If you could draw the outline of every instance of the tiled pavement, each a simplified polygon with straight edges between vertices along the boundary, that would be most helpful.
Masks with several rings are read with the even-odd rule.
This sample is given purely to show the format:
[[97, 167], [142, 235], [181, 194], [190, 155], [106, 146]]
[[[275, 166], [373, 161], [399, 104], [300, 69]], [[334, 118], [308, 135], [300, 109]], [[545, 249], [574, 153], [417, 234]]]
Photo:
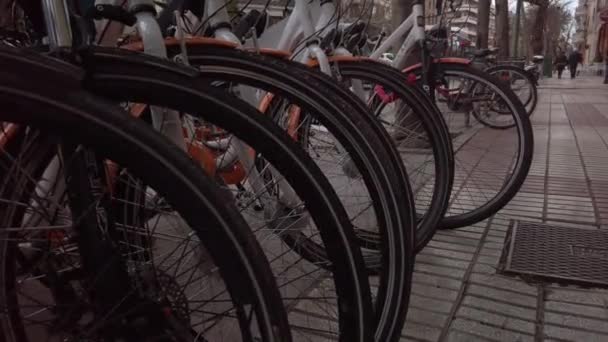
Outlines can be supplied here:
[[417, 257], [408, 321], [403, 331], [402, 341], [608, 341], [608, 291], [546, 284], [530, 284], [519, 279], [496, 274], [496, 266], [502, 250], [510, 219], [553, 223], [566, 226], [608, 229], [608, 85], [602, 85], [602, 79], [595, 77], [574, 80], [543, 80], [538, 107], [532, 118], [535, 136], [535, 154], [531, 172], [522, 190], [510, 204], [493, 218], [473, 226], [451, 231], [440, 231], [429, 245]]

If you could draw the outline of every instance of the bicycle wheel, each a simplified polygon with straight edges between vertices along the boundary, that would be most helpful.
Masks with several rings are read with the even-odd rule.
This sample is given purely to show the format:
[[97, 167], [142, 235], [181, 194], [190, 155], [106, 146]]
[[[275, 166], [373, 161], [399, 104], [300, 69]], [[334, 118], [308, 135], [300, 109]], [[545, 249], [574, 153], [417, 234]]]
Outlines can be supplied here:
[[[455, 155], [455, 178], [448, 211], [439, 228], [447, 229], [467, 226], [481, 221], [496, 213], [514, 197], [526, 178], [532, 161], [533, 147], [533, 134], [529, 117], [520, 101], [511, 90], [491, 75], [467, 65], [448, 63], [439, 63], [434, 65], [435, 71], [435, 101], [445, 120], [451, 134]], [[420, 67], [410, 71], [419, 77], [421, 72]], [[470, 117], [476, 118], [480, 121], [476, 123]]]
[[[405, 85], [407, 80], [398, 70], [377, 62], [358, 59], [340, 59], [332, 63], [336, 77], [356, 91], [370, 106], [375, 116], [385, 127], [395, 142], [408, 173], [415, 200], [417, 217], [416, 240], [415, 251], [420, 251], [431, 240], [438, 224], [447, 210], [454, 169], [452, 145], [443, 118], [426, 95], [416, 88]], [[366, 236], [373, 236], [370, 231]]]
[[[248, 176], [259, 171], [261, 183], [230, 184], [229, 190], [244, 198], [241, 210], [253, 227], [258, 238], [262, 242], [276, 277], [280, 279], [279, 285], [284, 301], [290, 309], [290, 323], [293, 331], [299, 334], [321, 334], [345, 341], [354, 339], [367, 340], [375, 325], [368, 321], [372, 316], [370, 292], [359, 249], [354, 240], [354, 234], [343, 209], [324, 176], [313, 163], [281, 130], [245, 103], [235, 98], [227, 98], [215, 89], [206, 86], [207, 82], [192, 76], [194, 69], [177, 67], [170, 62], [139, 54], [104, 48], [98, 55], [84, 55], [83, 60], [89, 72], [87, 86], [96, 92], [120, 101], [139, 102], [181, 111], [189, 126], [194, 127], [192, 137], [203, 137], [202, 142], [211, 143], [219, 149], [239, 140], [247, 144], [255, 154], [255, 163], [243, 166]], [[306, 240], [315, 241], [318, 248], [313, 251], [305, 250], [284, 245], [279, 238], [292, 232], [305, 232]], [[277, 193], [275, 184], [287, 182], [299, 198], [294, 201], [282, 202], [284, 187]], [[214, 141], [205, 141], [205, 123], [216, 125], [225, 131], [217, 131], [212, 134]], [[313, 315], [308, 311], [323, 302], [325, 316]], [[319, 320], [325, 319], [332, 323], [319, 327]], [[304, 260], [309, 268], [295, 266]], [[254, 203], [262, 199], [257, 214]], [[335, 286], [327, 277], [331, 270]], [[240, 150], [248, 154], [246, 146]], [[285, 266], [290, 261], [294, 266]], [[359, 329], [353, 330], [354, 323]], [[330, 284], [332, 289], [325, 290]], [[224, 178], [227, 183], [233, 182]]]
[[[276, 93], [305, 108], [309, 108], [322, 119], [325, 127], [332, 127], [335, 137], [341, 139], [343, 146], [357, 163], [366, 167], [360, 168], [361, 177], [374, 187], [366, 187], [375, 202], [366, 207], [372, 207], [378, 217], [379, 229], [386, 229], [387, 233], [382, 235], [386, 253], [381, 265], [378, 294], [376, 298], [377, 315], [376, 335], [378, 340], [385, 340], [395, 338], [400, 335], [400, 328], [404, 319], [409, 295], [410, 277], [412, 261], [411, 257], [413, 240], [411, 235], [413, 215], [404, 208], [412, 204], [409, 190], [404, 182], [407, 178], [392, 176], [395, 172], [386, 161], [383, 149], [374, 138], [375, 134], [374, 129], [368, 128], [367, 121], [374, 121], [359, 113], [341, 98], [327, 97], [333, 93], [322, 83], [318, 82], [314, 72], [303, 67], [268, 57], [252, 55], [236, 50], [207, 46], [189, 48], [190, 64], [205, 65], [201, 70], [203, 78], [197, 82], [209, 83], [221, 81], [249, 85]], [[125, 79], [118, 71], [114, 70], [112, 77]], [[108, 77], [100, 72], [98, 80]], [[211, 122], [220, 118], [206, 118]], [[329, 79], [328, 84], [336, 85]], [[387, 293], [386, 288], [392, 291]]]
[[[0, 165], [3, 182], [0, 192], [2, 197], [0, 238], [1, 268], [0, 277], [1, 333], [5, 341], [76, 340], [194, 340], [199, 339], [257, 341], [279, 341], [292, 340], [285, 312], [270, 269], [255, 239], [233, 206], [225, 203], [218, 189], [185, 154], [179, 151], [159, 135], [114, 107], [78, 89], [78, 70], [55, 60], [3, 50], [0, 54], [2, 62], [0, 92], [2, 131]], [[154, 194], [164, 202], [162, 210], [149, 202], [138, 210], [157, 211], [156, 217], [163, 216], [162, 225], [142, 221], [139, 226], [123, 227], [112, 219], [112, 206], [136, 208], [134, 203], [125, 203], [113, 194], [106, 177], [117, 172], [130, 177], [131, 189]], [[171, 253], [188, 254], [190, 258], [170, 258]], [[135, 234], [141, 236], [138, 243], [129, 239]], [[110, 160], [120, 167], [107, 167]], [[40, 82], [30, 83], [35, 74]]]
[[484, 70], [489, 74], [493, 75], [511, 88], [511, 89], [520, 100], [524, 106], [529, 116], [532, 115], [536, 107], [538, 100], [538, 96], [536, 82], [533, 77], [533, 76], [521, 68], [510, 65], [497, 65]]

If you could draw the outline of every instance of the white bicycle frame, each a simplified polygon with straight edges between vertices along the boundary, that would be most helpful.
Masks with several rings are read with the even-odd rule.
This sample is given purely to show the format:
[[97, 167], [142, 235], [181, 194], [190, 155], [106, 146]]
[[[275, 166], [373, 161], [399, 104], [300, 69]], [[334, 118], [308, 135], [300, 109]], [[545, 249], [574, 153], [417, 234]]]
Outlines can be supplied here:
[[[254, 166], [254, 159], [250, 156], [246, 144], [232, 136], [228, 152], [235, 150], [244, 168], [248, 173], [248, 179], [250, 185], [256, 193], [264, 193], [264, 180]], [[225, 0], [207, 0], [205, 3], [205, 16], [209, 13], [214, 13], [213, 17], [204, 17], [203, 21], [207, 20], [210, 27], [231, 21], [226, 8]], [[299, 198], [293, 189], [289, 184], [271, 164], [268, 169], [274, 176], [281, 191], [280, 196], [280, 201], [288, 207], [295, 207], [299, 202]], [[240, 39], [228, 28], [224, 27], [220, 27], [214, 30], [214, 38], [233, 43], [242, 48]], [[242, 98], [254, 106], [257, 106], [258, 98], [255, 93], [255, 89], [250, 87], [242, 86], [237, 86]]]
[[[316, 32], [322, 28], [320, 25], [315, 26], [309, 7], [309, 0], [295, 0], [295, 5], [290, 16], [267, 30], [258, 40], [260, 47], [269, 48], [285, 51], [292, 51], [301, 42], [305, 39], [313, 38], [305, 43], [306, 47], [292, 59], [302, 63], [307, 63], [311, 57], [315, 59], [319, 62], [321, 71], [327, 74], [331, 74], [328, 58], [325, 52], [320, 48], [318, 40], [314, 36]], [[331, 7], [332, 11], [327, 11], [321, 14], [320, 20], [324, 20], [326, 14], [331, 16], [335, 9], [330, 1], [321, 7], [326, 8]], [[210, 0], [211, 2], [216, 1], [220, 1], [224, 2], [226, 0]], [[277, 27], [281, 31], [276, 31]]]
[[[289, 18], [278, 43], [273, 47], [282, 50], [291, 51], [298, 43], [302, 38], [303, 35], [309, 36], [316, 32], [322, 35], [332, 29], [330, 23], [336, 15], [336, 8], [333, 2], [327, 2], [319, 6], [316, 2], [311, 3], [305, 0], [296, 0], [296, 4]], [[396, 55], [392, 65], [397, 68], [401, 68], [405, 67], [406, 58], [411, 50], [417, 42], [422, 42], [425, 38], [424, 11], [422, 4], [414, 4], [410, 15], [369, 57], [373, 59], [379, 59], [383, 53], [387, 52], [393, 47], [401, 43], [399, 51]], [[339, 48], [334, 51], [334, 55], [352, 55], [343, 48]], [[313, 26], [309, 19], [312, 17], [318, 17], [317, 23]], [[324, 28], [326, 32], [318, 32]]]
[[[320, 5], [317, 1], [310, 2], [306, 0], [296, 0], [291, 15], [286, 19], [286, 23], [279, 23], [283, 28], [278, 39], [275, 33], [271, 33], [269, 38], [262, 36], [258, 41], [265, 42], [267, 47], [285, 51], [292, 51], [305, 38], [317, 33], [321, 36], [327, 33], [334, 27], [330, 22], [336, 17], [336, 6], [331, 0]], [[391, 65], [397, 68], [404, 68], [407, 56], [416, 43], [425, 40], [424, 15], [423, 4], [413, 4], [412, 13], [372, 54], [369, 58], [378, 59], [384, 53], [401, 42], [400, 49]], [[303, 51], [294, 56], [295, 61], [306, 63], [311, 56], [316, 59], [322, 72], [331, 75], [331, 68], [327, 57], [324, 51], [314, 44], [309, 44]], [[333, 51], [333, 56], [352, 56], [351, 52], [340, 46]], [[354, 82], [353, 87], [354, 92], [361, 97], [364, 92], [361, 84]], [[311, 21], [313, 17], [319, 18], [315, 24]]]
[[[64, 0], [43, 0], [43, 8], [49, 43], [51, 50], [68, 48], [72, 47], [72, 35], [67, 6]], [[136, 14], [137, 21], [135, 25], [144, 45], [144, 53], [163, 58], [167, 58], [167, 53], [164, 38], [154, 15], [147, 12], [141, 12]], [[165, 110], [159, 107], [151, 106], [151, 114], [154, 128], [158, 130], [184, 151], [186, 151], [186, 145], [183, 132], [183, 125], [178, 112], [171, 110]], [[254, 162], [245, 144], [234, 137], [226, 154], [236, 154], [246, 170], [248, 170], [248, 180], [253, 189], [257, 192], [263, 190], [264, 182], [254, 166]], [[282, 192], [282, 199], [285, 204], [293, 204], [297, 200], [294, 190], [283, 180], [278, 182]], [[229, 29], [218, 29], [216, 35], [221, 39], [232, 41], [239, 41]], [[137, 5], [154, 5], [153, 0], [129, 0], [128, 6], [131, 8]], [[52, 164], [50, 170], [44, 171], [50, 176], [59, 174], [59, 168]], [[97, 0], [95, 4], [116, 4], [116, 0]], [[223, 19], [220, 17], [215, 17], [210, 20], [211, 24]], [[209, 7], [217, 3], [214, 1], [207, 1]], [[223, 163], [224, 159], [217, 162]]]
[[[369, 57], [373, 59], [378, 59], [391, 48], [395, 46], [401, 41], [401, 45], [391, 66], [401, 69], [405, 67], [406, 58], [407, 58], [411, 50], [417, 42], [422, 42], [425, 38], [424, 10], [422, 4], [417, 3], [412, 6], [412, 13], [401, 24]], [[406, 36], [405, 36], [408, 31], [411, 32]]]

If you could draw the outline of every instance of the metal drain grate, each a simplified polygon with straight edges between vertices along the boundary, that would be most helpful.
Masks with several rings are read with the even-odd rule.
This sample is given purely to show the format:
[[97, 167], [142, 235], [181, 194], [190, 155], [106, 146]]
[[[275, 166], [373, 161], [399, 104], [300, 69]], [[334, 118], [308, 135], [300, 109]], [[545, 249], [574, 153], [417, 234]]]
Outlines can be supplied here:
[[544, 281], [592, 286], [608, 287], [608, 232], [597, 229], [587, 229], [564, 227], [520, 221], [513, 221], [507, 238], [499, 269], [504, 273], [515, 274]]

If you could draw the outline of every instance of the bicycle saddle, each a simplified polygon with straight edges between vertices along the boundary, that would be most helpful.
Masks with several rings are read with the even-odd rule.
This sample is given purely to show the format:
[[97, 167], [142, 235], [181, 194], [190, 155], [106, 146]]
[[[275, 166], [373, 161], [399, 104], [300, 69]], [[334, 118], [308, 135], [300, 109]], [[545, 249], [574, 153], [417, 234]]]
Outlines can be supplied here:
[[535, 63], [540, 63], [544, 60], [544, 56], [542, 55], [534, 55], [532, 58], [532, 62]]
[[351, 51], [358, 47], [360, 48], [364, 46], [367, 40], [367, 35], [365, 31], [367, 27], [366, 23], [362, 22], [359, 22], [352, 24], [343, 29], [344, 35], [342, 42], [344, 47], [348, 50]]
[[262, 13], [254, 9], [253, 9], [242, 18], [236, 28], [235, 27], [234, 33], [239, 39], [243, 40], [250, 31], [255, 24], [255, 30], [258, 37], [262, 35], [266, 27], [267, 15], [266, 13]]
[[333, 28], [323, 37], [323, 38], [320, 43], [320, 47], [325, 50], [330, 50], [338, 46], [342, 40], [342, 33], [343, 33], [341, 29]]
[[344, 35], [344, 40], [347, 41], [353, 36], [358, 35], [364, 32], [366, 28], [366, 24], [360, 21], [355, 23], [351, 24], [343, 29]]
[[476, 50], [473, 52], [473, 56], [476, 57], [481, 58], [496, 54], [498, 51], [498, 49], [494, 48], [492, 49], [480, 49]]

